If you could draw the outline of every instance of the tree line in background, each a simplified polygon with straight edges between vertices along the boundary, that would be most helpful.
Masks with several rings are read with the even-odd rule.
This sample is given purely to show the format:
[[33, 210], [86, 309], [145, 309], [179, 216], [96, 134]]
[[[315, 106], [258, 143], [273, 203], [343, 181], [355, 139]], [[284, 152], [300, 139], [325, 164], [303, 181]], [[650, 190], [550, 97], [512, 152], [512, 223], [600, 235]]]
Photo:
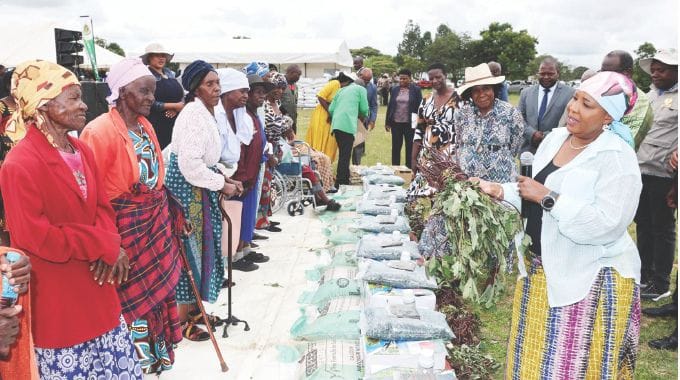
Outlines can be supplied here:
[[[384, 73], [395, 73], [401, 68], [409, 68], [414, 74], [424, 72], [429, 64], [436, 62], [442, 63], [449, 69], [451, 78], [454, 81], [464, 78], [464, 68], [477, 65], [482, 62], [497, 61], [502, 65], [503, 73], [508, 80], [525, 80], [538, 72], [538, 66], [546, 55], [537, 55], [536, 47], [539, 39], [531, 35], [526, 30], [514, 31], [511, 24], [492, 22], [487, 29], [480, 31], [480, 39], [474, 39], [467, 33], [457, 33], [445, 24], [440, 24], [433, 35], [430, 31], [422, 32], [419, 25], [409, 20], [404, 31], [402, 41], [399, 43], [396, 56], [387, 55], [370, 46], [350, 50], [353, 56], [359, 55], [365, 58], [365, 66], [372, 68], [376, 75]], [[650, 43], [645, 41], [634, 53], [635, 62], [633, 79], [643, 91], [648, 91], [651, 80], [639, 67], [637, 63], [640, 59], [653, 56], [657, 49]], [[555, 57], [558, 62], [561, 80], [570, 81], [579, 79], [588, 68], [583, 66], [572, 67]], [[599, 66], [591, 69], [599, 70]]]
[[[525, 30], [515, 31], [509, 23], [492, 22], [487, 29], [480, 32], [480, 39], [474, 39], [467, 33], [457, 33], [445, 24], [439, 24], [434, 35], [429, 31], [422, 32], [419, 25], [410, 19], [405, 28], [396, 56], [387, 55], [370, 46], [350, 50], [353, 56], [361, 55], [365, 58], [365, 66], [372, 68], [376, 75], [396, 73], [400, 68], [409, 68], [414, 74], [424, 72], [429, 64], [439, 61], [449, 69], [453, 81], [464, 79], [464, 68], [477, 65], [482, 62], [497, 61], [502, 65], [503, 73], [508, 80], [524, 80], [538, 72], [538, 66], [546, 55], [537, 55], [536, 48], [539, 40]], [[639, 68], [638, 60], [654, 56], [656, 49], [652, 43], [644, 42], [633, 52], [635, 59], [633, 78], [640, 89], [647, 92], [651, 83], [651, 78]], [[572, 67], [555, 57], [559, 66], [561, 80], [568, 81], [579, 79], [588, 68], [583, 66]], [[119, 44], [96, 37], [94, 43], [124, 57], [125, 53]], [[177, 63], [170, 63], [170, 68], [176, 71], [179, 67]], [[246, 36], [234, 36], [235, 39], [250, 38]], [[591, 69], [599, 70], [599, 66]]]

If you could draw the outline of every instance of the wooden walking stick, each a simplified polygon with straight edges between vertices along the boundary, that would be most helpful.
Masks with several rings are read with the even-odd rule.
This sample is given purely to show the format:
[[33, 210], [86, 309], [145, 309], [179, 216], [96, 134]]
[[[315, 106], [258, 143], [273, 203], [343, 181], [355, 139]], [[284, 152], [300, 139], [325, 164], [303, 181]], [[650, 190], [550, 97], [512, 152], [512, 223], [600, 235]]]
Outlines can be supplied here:
[[[224, 360], [215, 338], [212, 327], [204, 308], [201, 297], [194, 279], [192, 271], [187, 258], [183, 243], [180, 240], [180, 256], [182, 260], [182, 264], [186, 271], [198, 306], [202, 317], [205, 324], [214, 348], [220, 363], [222, 372], [227, 372], [229, 368]], [[190, 229], [185, 229], [184, 233], [186, 237], [190, 233]]]

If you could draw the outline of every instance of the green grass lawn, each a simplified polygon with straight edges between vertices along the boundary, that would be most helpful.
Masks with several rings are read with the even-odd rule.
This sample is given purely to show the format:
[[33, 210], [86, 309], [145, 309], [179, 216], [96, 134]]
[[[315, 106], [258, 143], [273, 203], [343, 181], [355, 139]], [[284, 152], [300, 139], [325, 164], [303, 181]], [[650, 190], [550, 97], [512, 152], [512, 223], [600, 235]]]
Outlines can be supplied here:
[[[640, 347], [635, 376], [639, 379], [678, 379], [678, 359], [677, 352], [661, 351], [650, 349], [647, 343], [651, 340], [669, 335], [676, 326], [676, 318], [650, 318], [643, 316], [641, 324]], [[494, 307], [490, 309], [485, 309], [480, 307], [476, 310], [482, 321], [482, 349], [490, 354], [502, 365], [496, 374], [496, 378], [502, 378], [507, 339], [509, 334], [511, 316], [515, 274], [507, 275], [506, 293], [502, 300]], [[380, 106], [375, 129], [369, 133], [366, 144], [366, 154], [361, 163], [365, 165], [373, 165], [379, 162], [386, 164], [391, 164], [391, 135], [384, 130], [384, 123], [386, 107]], [[298, 120], [298, 137], [304, 139], [309, 123], [312, 109], [305, 109], [299, 111]], [[510, 102], [516, 105], [519, 100], [519, 94], [510, 94]], [[653, 307], [656, 303], [645, 301], [643, 307]], [[673, 272], [673, 280], [677, 275], [677, 257]], [[635, 239], [634, 226], [631, 226], [630, 231]], [[404, 162], [404, 154], [402, 148], [402, 165]], [[676, 280], [671, 283], [676, 284]]]

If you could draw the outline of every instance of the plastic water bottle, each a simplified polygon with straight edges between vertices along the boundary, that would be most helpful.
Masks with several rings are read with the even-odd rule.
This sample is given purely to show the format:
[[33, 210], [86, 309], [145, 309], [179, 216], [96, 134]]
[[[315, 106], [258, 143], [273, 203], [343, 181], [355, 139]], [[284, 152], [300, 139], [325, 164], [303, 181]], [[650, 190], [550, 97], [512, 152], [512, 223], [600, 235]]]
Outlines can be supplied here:
[[418, 364], [418, 379], [423, 380], [432, 380], [436, 379], [434, 368], [434, 354], [433, 350], [427, 349], [422, 349], [419, 357]]
[[403, 303], [406, 305], [415, 305], [415, 295], [413, 289], [404, 289], [402, 295], [403, 293]]
[[402, 251], [400, 255], [400, 261], [411, 261], [411, 256], [409, 252], [407, 251]]
[[[14, 306], [16, 304], [18, 296], [17, 292], [15, 292], [14, 287], [15, 285], [10, 284], [8, 279], [5, 273], [2, 273], [2, 294], [0, 300], [0, 308], [6, 308]], [[6, 259], [10, 265], [16, 262], [20, 259], [20, 254], [16, 252], [11, 251], [6, 253]]]

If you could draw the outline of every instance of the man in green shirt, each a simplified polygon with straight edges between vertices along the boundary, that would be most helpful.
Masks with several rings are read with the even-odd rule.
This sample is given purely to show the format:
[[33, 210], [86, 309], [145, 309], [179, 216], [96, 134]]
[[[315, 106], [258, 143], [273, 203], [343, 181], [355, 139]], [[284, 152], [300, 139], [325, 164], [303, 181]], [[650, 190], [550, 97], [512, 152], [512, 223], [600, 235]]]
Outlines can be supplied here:
[[331, 124], [332, 132], [335, 137], [338, 146], [339, 154], [335, 187], [339, 189], [339, 185], [346, 184], [350, 184], [349, 180], [350, 176], [349, 168], [354, 139], [357, 129], [357, 122], [359, 118], [364, 119], [367, 117], [369, 109], [367, 97], [367, 92], [365, 88], [353, 83], [357, 78], [355, 73], [344, 74], [341, 71], [337, 78], [341, 85], [341, 89], [337, 93], [329, 107], [329, 112], [331, 119]]

